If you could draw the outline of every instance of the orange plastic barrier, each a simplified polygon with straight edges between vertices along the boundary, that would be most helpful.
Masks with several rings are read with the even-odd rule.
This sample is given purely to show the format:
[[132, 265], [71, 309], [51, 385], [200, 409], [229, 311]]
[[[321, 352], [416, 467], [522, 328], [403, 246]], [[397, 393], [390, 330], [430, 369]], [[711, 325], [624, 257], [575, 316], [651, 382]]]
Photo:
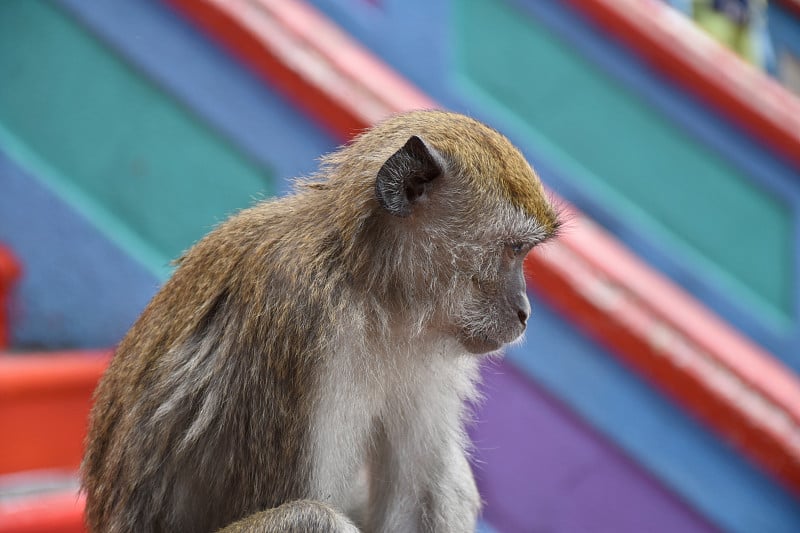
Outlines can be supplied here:
[[[0, 441], [0, 475], [31, 470], [77, 470], [81, 460], [92, 393], [110, 358], [110, 350], [48, 354], [0, 355], [0, 428], [13, 428], [3, 432]], [[0, 502], [0, 533], [83, 533], [83, 499], [73, 492], [67, 492], [16, 498]]]
[[5, 355], [0, 358], [0, 428], [13, 428], [3, 432], [0, 441], [0, 474], [40, 469], [77, 469], [80, 463], [93, 391], [109, 360], [109, 351], [96, 352], [74, 352], [56, 355]]
[[[670, 395], [796, 493], [800, 495], [800, 380], [770, 355], [741, 336], [694, 299], [625, 250], [618, 242], [576, 212], [563, 238], [549, 246], [544, 254], [531, 254], [527, 263], [529, 284], [580, 327], [612, 349], [615, 354]], [[303, 2], [283, 0], [166, 0], [192, 19], [248, 66], [343, 139], [394, 112], [438, 106], [366, 52], [352, 39]], [[745, 118], [755, 116], [758, 131], [770, 137], [800, 168], [800, 112], [781, 122], [797, 104], [779, 85], [764, 80], [710, 40], [715, 47], [705, 50], [713, 61], [736, 61], [736, 66], [720, 80], [738, 87], [725, 101]], [[630, 12], [622, 19], [640, 34], [643, 28], [630, 16], [643, 15], [645, 9], [655, 10], [655, 0], [620, 0], [612, 11], [615, 0], [586, 0], [596, 12], [618, 12], [627, 5]], [[759, 99], [759, 108], [743, 102], [738, 88], [753, 82], [769, 92]], [[651, 48], [663, 55], [652, 39], [668, 37], [671, 45], [688, 47], [661, 25], [652, 29]], [[679, 65], [705, 84], [720, 73], [701, 74], [696, 65]], [[741, 70], [743, 78], [730, 78]]]

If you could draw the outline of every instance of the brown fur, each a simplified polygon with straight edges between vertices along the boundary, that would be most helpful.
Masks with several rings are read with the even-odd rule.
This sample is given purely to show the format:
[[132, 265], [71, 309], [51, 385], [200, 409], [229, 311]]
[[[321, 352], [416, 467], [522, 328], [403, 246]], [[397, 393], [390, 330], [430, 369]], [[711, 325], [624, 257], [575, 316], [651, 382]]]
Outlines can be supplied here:
[[[301, 531], [303, 527], [265, 527], [274, 517], [302, 524], [330, 521], [341, 526], [344, 517], [331, 517], [329, 508], [313, 502], [278, 507], [309, 496], [312, 475], [311, 422], [318, 403], [322, 368], [328, 366], [352, 316], [360, 317], [373, 346], [399, 346], [430, 330], [450, 335], [469, 327], [452, 318], [469, 291], [484, 290], [474, 302], [495, 301], [503, 283], [490, 277], [498, 256], [486, 240], [502, 242], [512, 238], [496, 220], [500, 211], [532, 220], [542, 229], [535, 242], [553, 235], [558, 225], [557, 215], [544, 196], [542, 186], [520, 153], [502, 135], [465, 116], [441, 112], [417, 112], [391, 118], [324, 160], [320, 173], [300, 184], [296, 195], [261, 203], [228, 219], [181, 257], [177, 270], [147, 307], [119, 347], [96, 392], [82, 474], [87, 500], [87, 525], [92, 532], [211, 531], [253, 515], [226, 531]], [[375, 177], [383, 164], [413, 135], [419, 135], [444, 163], [447, 179], [434, 180], [412, 215], [403, 219], [386, 213], [375, 198]], [[483, 336], [506, 327], [489, 324]]]

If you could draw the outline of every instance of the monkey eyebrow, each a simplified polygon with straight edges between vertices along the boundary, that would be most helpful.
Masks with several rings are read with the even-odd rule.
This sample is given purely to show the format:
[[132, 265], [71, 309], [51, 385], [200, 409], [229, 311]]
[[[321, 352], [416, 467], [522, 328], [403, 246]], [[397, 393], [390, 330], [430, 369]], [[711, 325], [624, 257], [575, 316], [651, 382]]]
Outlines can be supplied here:
[[551, 228], [541, 242], [545, 242], [556, 238], [560, 235], [562, 230], [564, 226], [564, 221], [559, 215], [555, 220]]
[[494, 234], [506, 242], [524, 243], [533, 247], [543, 243], [557, 236], [563, 221], [557, 215], [553, 221], [540, 221], [536, 217], [517, 209], [506, 209], [502, 210], [496, 219], [498, 223], [494, 227], [500, 230], [500, 235]]
[[540, 238], [537, 245], [555, 238], [559, 235], [562, 228], [562, 221], [557, 219], [554, 223], [551, 228], [544, 230], [544, 236]]
[[557, 211], [554, 218], [550, 222], [549, 227], [543, 227], [535, 220], [530, 220], [536, 227], [535, 231], [537, 240], [536, 244], [540, 244], [542, 243], [558, 237], [564, 225], [564, 220], [561, 215], [561, 213]]
[[532, 247], [542, 243], [548, 240], [554, 236], [554, 232], [547, 229], [533, 219], [526, 219], [524, 223], [511, 230], [508, 234], [507, 240], [524, 243]]
[[534, 248], [539, 246], [551, 240], [554, 236], [553, 232], [548, 232], [548, 233], [539, 237], [525, 241], [530, 247], [530, 248]]

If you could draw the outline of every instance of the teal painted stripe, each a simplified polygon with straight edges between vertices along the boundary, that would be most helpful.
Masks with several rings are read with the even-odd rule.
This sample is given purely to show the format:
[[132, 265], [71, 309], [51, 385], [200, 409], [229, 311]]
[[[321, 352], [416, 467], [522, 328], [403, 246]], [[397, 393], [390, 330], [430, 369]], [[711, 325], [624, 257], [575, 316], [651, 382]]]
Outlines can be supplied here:
[[726, 285], [745, 301], [757, 300], [760, 306], [786, 319], [793, 314], [794, 234], [791, 209], [785, 201], [764, 191], [726, 161], [694, 143], [671, 122], [563, 45], [532, 19], [499, 2], [478, 0], [456, 2], [456, 47], [459, 75], [472, 97], [478, 91], [493, 102], [490, 107], [506, 110], [561, 153], [561, 160], [572, 160], [572, 165], [590, 170], [574, 175], [582, 187], [598, 192], [606, 202], [619, 208], [632, 225], [650, 224], [666, 236], [678, 254], [690, 249], [689, 257], [716, 278], [719, 271], [726, 273]]
[[85, 213], [78, 213], [67, 201], [68, 194], [57, 195], [40, 177], [50, 172], [39, 168], [40, 178], [36, 178], [20, 160], [7, 153], [0, 138], [0, 242], [10, 246], [23, 265], [23, 275], [15, 289], [12, 298], [12, 348], [24, 351], [75, 348], [105, 348], [117, 344], [159, 286], [158, 272], [154, 273], [146, 266], [159, 262], [159, 258], [143, 260], [139, 251], [122, 248], [100, 229], [109, 227], [102, 219], [88, 220]]
[[0, 151], [6, 154], [21, 168], [41, 182], [64, 202], [83, 216], [102, 234], [121, 248], [129, 256], [156, 278], [164, 282], [172, 272], [171, 259], [153, 246], [134, 231], [105, 206], [95, 201], [95, 199], [32, 151], [0, 123]]
[[[120, 240], [163, 278], [164, 258], [174, 258], [230, 213], [253, 202], [256, 197], [274, 193], [269, 170], [258, 166], [119, 59], [51, 3], [8, 0], [0, 4], [0, 71], [6, 74], [0, 86], [0, 123], [17, 142], [11, 143], [24, 148], [26, 165], [39, 160], [54, 191], [67, 194], [74, 205], [104, 226], [103, 230]], [[236, 106], [221, 95], [221, 104]]]

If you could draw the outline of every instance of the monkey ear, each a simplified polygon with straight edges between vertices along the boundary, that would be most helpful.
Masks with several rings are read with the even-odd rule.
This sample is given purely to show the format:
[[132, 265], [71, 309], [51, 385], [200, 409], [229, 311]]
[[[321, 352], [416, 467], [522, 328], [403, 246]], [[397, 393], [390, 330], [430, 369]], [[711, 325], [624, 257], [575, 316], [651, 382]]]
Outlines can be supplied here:
[[379, 204], [391, 214], [400, 217], [406, 217], [411, 214], [414, 204], [426, 195], [431, 182], [442, 174], [442, 167], [426, 143], [417, 136], [411, 136], [402, 148], [389, 157], [378, 172], [375, 187], [376, 194]]

